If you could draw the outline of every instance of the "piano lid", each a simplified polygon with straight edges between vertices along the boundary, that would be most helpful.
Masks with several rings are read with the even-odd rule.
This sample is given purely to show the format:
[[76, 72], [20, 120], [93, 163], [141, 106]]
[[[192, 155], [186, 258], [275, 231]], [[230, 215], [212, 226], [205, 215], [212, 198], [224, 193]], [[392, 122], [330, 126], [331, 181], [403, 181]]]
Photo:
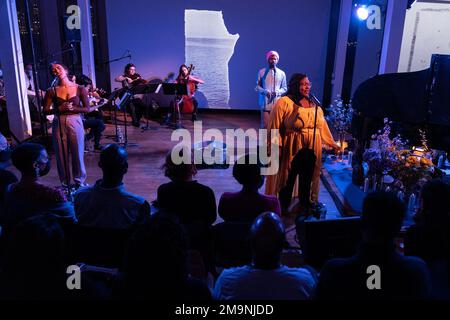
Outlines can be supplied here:
[[433, 55], [430, 68], [420, 71], [404, 73], [397, 73], [377, 75], [360, 84], [356, 90], [353, 97], [352, 104], [354, 109], [366, 116], [376, 118], [383, 118], [387, 117], [392, 120], [407, 123], [416, 124], [427, 123], [441, 125], [450, 125], [450, 55]]

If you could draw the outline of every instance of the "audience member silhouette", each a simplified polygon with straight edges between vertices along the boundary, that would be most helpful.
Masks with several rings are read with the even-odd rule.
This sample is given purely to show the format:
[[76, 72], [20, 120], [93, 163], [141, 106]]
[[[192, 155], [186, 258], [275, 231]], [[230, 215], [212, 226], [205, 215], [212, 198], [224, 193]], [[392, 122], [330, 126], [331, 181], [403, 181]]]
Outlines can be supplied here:
[[128, 156], [126, 150], [115, 144], [110, 144], [101, 151], [99, 165], [103, 173], [103, 178], [99, 180], [92, 186], [82, 188], [77, 191], [74, 196], [74, 200], [75, 212], [78, 219], [78, 223], [83, 226], [110, 229], [127, 229], [139, 224], [144, 223], [150, 216], [150, 205], [144, 198], [126, 191], [123, 179], [128, 169]]
[[139, 227], [131, 238], [126, 254], [123, 273], [119, 278], [113, 291], [114, 298], [125, 299], [145, 299], [194, 301], [199, 300], [211, 300], [211, 294], [205, 284], [190, 277], [188, 273], [187, 260], [187, 238], [181, 225], [169, 216], [157, 213], [150, 218], [149, 222]]
[[280, 215], [281, 211], [278, 199], [274, 196], [262, 194], [258, 191], [264, 183], [264, 177], [261, 173], [261, 163], [256, 163], [252, 164], [251, 160], [257, 160], [257, 155], [246, 155], [237, 160], [233, 168], [233, 177], [243, 186], [240, 192], [225, 192], [221, 197], [218, 208], [219, 215], [224, 221], [231, 222], [245, 222], [252, 223], [257, 216], [266, 211], [274, 212]]
[[[175, 164], [172, 159], [171, 153], [169, 153], [163, 166], [165, 176], [171, 180], [170, 182], [163, 184], [158, 187], [157, 194], [156, 206], [166, 214], [174, 215], [186, 229], [189, 237], [190, 248], [200, 250], [207, 266], [211, 261], [211, 227], [216, 219], [216, 204], [214, 192], [211, 188], [200, 183], [193, 179], [197, 170], [192, 158], [190, 163]], [[179, 154], [183, 157], [183, 153]]]
[[14, 183], [18, 181], [17, 177], [11, 172], [5, 169], [9, 166], [10, 154], [11, 156], [11, 151], [8, 145], [5, 137], [0, 133], [0, 217], [2, 214], [4, 198], [4, 194], [8, 185]]
[[75, 219], [73, 207], [71, 203], [67, 201], [65, 194], [59, 189], [44, 185], [40, 182], [40, 178], [49, 172], [51, 162], [45, 149], [42, 145], [34, 143], [23, 143], [14, 149], [11, 157], [13, 165], [20, 171], [21, 175], [20, 181], [9, 185], [5, 192], [3, 213], [0, 217], [0, 222], [6, 229], [11, 228], [21, 221], [29, 217], [45, 212], [56, 214], [62, 219], [73, 222]]
[[405, 257], [395, 251], [394, 238], [398, 235], [404, 218], [405, 210], [404, 204], [392, 193], [380, 191], [369, 194], [364, 200], [361, 224], [362, 232], [362, 243], [357, 254], [353, 257], [333, 259], [327, 262], [321, 271], [316, 293], [318, 299], [352, 300], [359, 299], [421, 299], [429, 297], [430, 289], [430, 280], [428, 271], [423, 260], [415, 257]]
[[8, 238], [4, 265], [2, 269], [0, 285], [0, 295], [2, 299], [21, 300], [27, 299], [40, 300], [58, 300], [68, 298], [66, 267], [64, 264], [64, 233], [55, 216], [50, 214], [37, 215], [24, 220], [18, 224]]
[[450, 185], [441, 180], [432, 180], [424, 185], [420, 197], [420, 208], [415, 217], [416, 223], [406, 231], [404, 249], [406, 255], [418, 256], [426, 262], [430, 272], [432, 284], [432, 290], [431, 297], [437, 299], [450, 299]]
[[163, 166], [164, 173], [171, 181], [159, 186], [157, 192], [157, 200], [156, 204], [160, 208], [176, 214], [182, 224], [187, 224], [201, 222], [208, 226], [215, 222], [216, 218], [216, 204], [214, 192], [211, 188], [200, 183], [192, 178], [198, 173], [192, 157], [190, 163], [175, 164], [172, 159], [172, 155], [170, 152], [166, 157], [165, 163]]
[[285, 241], [285, 231], [284, 226], [280, 218], [276, 213], [266, 212], [256, 218], [251, 228], [250, 237], [250, 243], [252, 251], [252, 264], [235, 268], [225, 269], [219, 277], [216, 283], [214, 291], [214, 298], [220, 300], [300, 300], [309, 299], [316, 284], [316, 280], [314, 272], [305, 268], [289, 268], [281, 264], [281, 259], [283, 248]]

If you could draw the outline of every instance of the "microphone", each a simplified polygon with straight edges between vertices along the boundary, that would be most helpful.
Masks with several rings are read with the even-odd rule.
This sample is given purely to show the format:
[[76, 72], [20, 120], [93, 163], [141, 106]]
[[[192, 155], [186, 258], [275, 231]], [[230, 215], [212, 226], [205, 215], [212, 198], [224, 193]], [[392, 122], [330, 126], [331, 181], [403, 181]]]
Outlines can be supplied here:
[[321, 106], [322, 105], [321, 103], [314, 94], [310, 94], [310, 98], [309, 96], [310, 101], [314, 102], [317, 106]]
[[127, 53], [126, 57], [130, 59], [130, 61], [132, 57], [131, 52], [130, 50], [125, 51], [127, 52]]
[[54, 77], [53, 81], [51, 83], [51, 87], [55, 87], [56, 86], [58, 81], [58, 77]]

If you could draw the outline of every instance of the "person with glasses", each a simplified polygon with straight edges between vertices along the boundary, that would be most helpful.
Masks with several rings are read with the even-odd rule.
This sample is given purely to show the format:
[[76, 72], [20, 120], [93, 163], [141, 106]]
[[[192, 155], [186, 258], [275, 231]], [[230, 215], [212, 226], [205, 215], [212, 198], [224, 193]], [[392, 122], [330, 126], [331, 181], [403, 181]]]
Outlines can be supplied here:
[[[288, 176], [292, 166], [292, 161], [299, 151], [303, 148], [313, 149], [316, 158], [312, 176], [311, 191], [309, 197], [310, 205], [319, 205], [318, 200], [320, 180], [322, 149], [323, 144], [339, 151], [339, 147], [333, 138], [324, 116], [323, 111], [319, 106], [317, 112], [316, 129], [314, 132], [315, 113], [316, 105], [310, 97], [311, 83], [307, 75], [297, 73], [292, 75], [288, 85], [288, 90], [285, 96], [281, 97], [276, 104], [270, 114], [268, 129], [278, 129], [280, 133], [280, 158], [279, 169], [276, 174], [267, 176], [266, 189], [266, 194], [271, 195], [279, 195], [280, 190], [286, 185]], [[293, 196], [298, 196], [297, 192], [298, 188], [294, 186], [294, 192]], [[313, 146], [313, 137], [315, 131], [315, 141]]]

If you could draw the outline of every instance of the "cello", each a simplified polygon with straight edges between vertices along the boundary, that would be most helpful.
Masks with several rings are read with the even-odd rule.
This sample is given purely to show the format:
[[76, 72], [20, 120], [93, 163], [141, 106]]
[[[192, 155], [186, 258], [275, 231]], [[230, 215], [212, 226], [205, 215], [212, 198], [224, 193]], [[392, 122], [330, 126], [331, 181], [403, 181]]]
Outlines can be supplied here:
[[194, 113], [193, 95], [195, 92], [197, 88], [197, 86], [195, 82], [188, 79], [191, 73], [191, 71], [195, 69], [195, 68], [191, 63], [188, 69], [187, 75], [184, 78], [188, 80], [185, 80], [187, 85], [188, 95], [183, 95], [181, 98], [179, 103], [182, 103], [182, 113]]

